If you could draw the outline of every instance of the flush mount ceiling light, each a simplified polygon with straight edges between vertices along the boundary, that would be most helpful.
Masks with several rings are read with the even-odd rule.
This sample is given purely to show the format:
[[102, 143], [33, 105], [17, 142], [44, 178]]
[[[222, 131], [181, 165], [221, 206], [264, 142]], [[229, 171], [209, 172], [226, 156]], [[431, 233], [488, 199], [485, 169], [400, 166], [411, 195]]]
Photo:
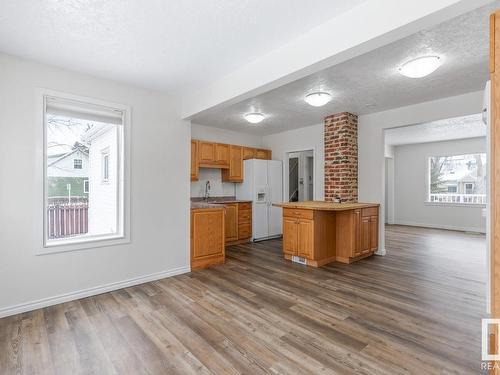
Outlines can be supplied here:
[[249, 113], [244, 115], [244, 117], [249, 123], [256, 124], [261, 122], [265, 118], [264, 114], [256, 112], [252, 113]]
[[326, 92], [323, 92], [319, 91], [321, 92], [316, 92], [308, 94], [304, 99], [309, 105], [313, 106], [318, 107], [322, 106], [326, 104], [332, 99], [331, 94], [330, 94]]
[[409, 61], [405, 63], [398, 69], [401, 74], [407, 77], [412, 78], [421, 78], [426, 76], [432, 73], [437, 69], [438, 69], [441, 63], [439, 56], [424, 56]]

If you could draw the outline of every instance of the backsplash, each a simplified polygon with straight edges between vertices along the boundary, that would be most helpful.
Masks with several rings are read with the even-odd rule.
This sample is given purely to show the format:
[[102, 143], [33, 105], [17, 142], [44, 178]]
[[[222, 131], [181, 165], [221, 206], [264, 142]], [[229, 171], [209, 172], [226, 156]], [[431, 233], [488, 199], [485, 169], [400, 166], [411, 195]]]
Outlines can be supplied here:
[[225, 182], [222, 181], [221, 173], [221, 169], [203, 168], [199, 168], [199, 181], [191, 181], [191, 197], [203, 197], [205, 192], [205, 186], [207, 181], [210, 181], [211, 190], [210, 191], [210, 197], [219, 196], [235, 196], [236, 194], [235, 183]]

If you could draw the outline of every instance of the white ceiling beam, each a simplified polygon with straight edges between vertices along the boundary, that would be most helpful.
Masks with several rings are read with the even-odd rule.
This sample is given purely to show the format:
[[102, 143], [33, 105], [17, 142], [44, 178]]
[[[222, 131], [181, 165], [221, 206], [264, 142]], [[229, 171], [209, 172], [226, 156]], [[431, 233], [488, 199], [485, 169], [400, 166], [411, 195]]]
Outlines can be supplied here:
[[350, 59], [467, 12], [487, 4], [493, 0], [421, 0], [417, 1], [407, 0], [368, 0], [356, 7], [324, 23], [295, 39], [218, 80], [212, 84], [197, 90], [182, 93], [182, 118], [187, 119], [210, 108], [227, 106], [252, 97]]

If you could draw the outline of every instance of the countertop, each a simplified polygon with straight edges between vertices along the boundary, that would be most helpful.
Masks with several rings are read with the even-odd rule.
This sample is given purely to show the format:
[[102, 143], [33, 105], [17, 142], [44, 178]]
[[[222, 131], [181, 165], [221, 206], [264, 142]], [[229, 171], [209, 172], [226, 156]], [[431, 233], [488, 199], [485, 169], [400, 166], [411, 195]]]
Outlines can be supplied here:
[[222, 209], [225, 207], [221, 206], [223, 205], [210, 203], [204, 202], [197, 202], [191, 201], [191, 209], [210, 209], [217, 208]]
[[228, 197], [210, 197], [207, 201], [203, 198], [191, 198], [191, 209], [201, 209], [218, 208], [222, 208], [222, 205], [230, 203], [251, 203], [251, 200], [240, 200], [230, 196]]
[[373, 207], [377, 207], [380, 205], [377, 203], [364, 203], [360, 202], [356, 203], [339, 203], [320, 201], [306, 201], [302, 202], [286, 202], [273, 204], [273, 206], [285, 208], [296, 209], [320, 210], [323, 211], [344, 211], [348, 210], [364, 208]]
[[232, 196], [222, 196], [218, 197], [211, 197], [206, 200], [203, 198], [191, 198], [191, 202], [201, 202], [213, 204], [235, 203], [249, 203], [253, 201], [249, 200], [246, 200], [236, 199], [236, 197]]

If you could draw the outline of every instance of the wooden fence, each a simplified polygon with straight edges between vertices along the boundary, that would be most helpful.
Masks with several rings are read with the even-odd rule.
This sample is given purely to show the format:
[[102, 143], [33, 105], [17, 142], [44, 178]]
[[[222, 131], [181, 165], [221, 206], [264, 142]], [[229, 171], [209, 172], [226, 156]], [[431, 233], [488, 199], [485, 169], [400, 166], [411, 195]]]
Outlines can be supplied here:
[[67, 204], [49, 205], [47, 208], [47, 224], [48, 238], [52, 239], [69, 237], [81, 234], [86, 234], [88, 231], [88, 205], [86, 204], [76, 203], [78, 204]]

